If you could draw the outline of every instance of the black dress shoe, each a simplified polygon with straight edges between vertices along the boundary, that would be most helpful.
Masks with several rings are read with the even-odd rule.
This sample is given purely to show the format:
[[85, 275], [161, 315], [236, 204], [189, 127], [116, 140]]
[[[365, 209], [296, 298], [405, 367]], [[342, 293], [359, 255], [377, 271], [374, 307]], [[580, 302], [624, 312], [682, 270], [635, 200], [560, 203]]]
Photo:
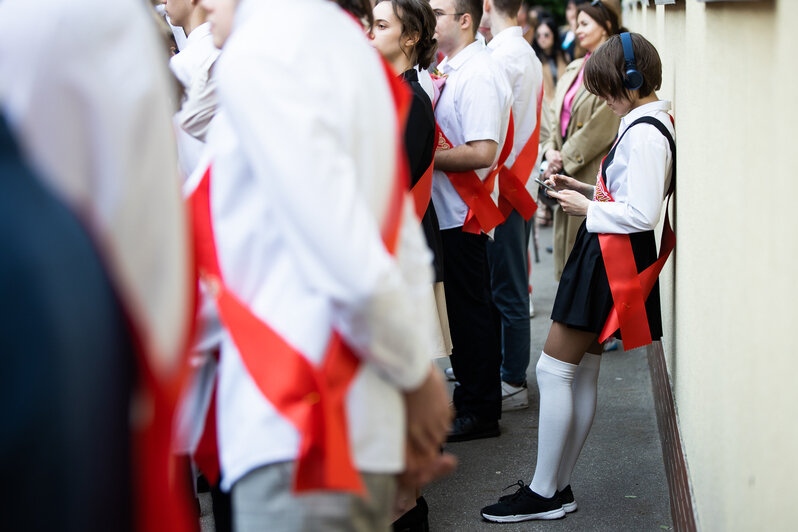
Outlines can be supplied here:
[[498, 437], [500, 433], [498, 421], [481, 421], [475, 417], [470, 415], [463, 415], [455, 418], [450, 432], [447, 438], [447, 442], [459, 442], [492, 437]]
[[428, 506], [423, 496], [417, 499], [416, 505], [393, 523], [392, 528], [392, 532], [429, 532], [428, 513]]

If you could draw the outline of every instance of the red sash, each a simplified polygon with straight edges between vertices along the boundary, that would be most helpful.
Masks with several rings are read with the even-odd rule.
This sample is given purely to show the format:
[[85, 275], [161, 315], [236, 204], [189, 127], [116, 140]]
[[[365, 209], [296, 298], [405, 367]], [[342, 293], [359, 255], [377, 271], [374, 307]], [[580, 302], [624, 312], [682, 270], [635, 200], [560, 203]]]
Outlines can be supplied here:
[[[504, 217], [491, 196], [497, 175], [503, 166], [512, 149], [513, 143], [514, 128], [513, 117], [511, 112], [504, 144], [496, 167], [486, 178], [484, 183], [473, 170], [462, 172], [446, 172], [447, 176], [455, 189], [469, 208], [463, 227], [463, 231], [475, 234], [482, 232], [488, 232], [504, 221]], [[453, 145], [439, 128], [438, 149], [451, 149]]]
[[172, 374], [164, 374], [151, 364], [152, 357], [148, 355], [143, 332], [128, 315], [129, 326], [135, 347], [137, 362], [137, 383], [132, 398], [132, 411], [136, 412], [131, 423], [131, 453], [132, 491], [135, 530], [142, 532], [188, 532], [198, 530], [197, 520], [190, 503], [192, 488], [183, 476], [176, 476], [172, 450], [173, 420], [187, 375], [186, 357], [195, 332], [195, 323], [192, 318], [198, 310], [197, 271], [195, 264], [189, 264], [191, 271], [188, 282], [193, 289], [188, 291], [188, 307], [191, 311], [181, 346], [181, 355], [183, 359]]
[[[643, 271], [638, 273], [629, 234], [599, 234], [598, 236], [608, 280], [614, 303], [599, 337], [599, 342], [603, 342], [620, 328], [624, 349], [628, 350], [650, 344], [652, 340], [645, 306], [645, 302], [652, 290], [655, 283], [671, 252], [675, 247], [675, 234], [670, 224], [668, 211], [672, 189], [668, 194], [663, 231], [657, 260]], [[595, 198], [601, 201], [614, 201], [602, 178], [600, 169]], [[676, 163], [674, 151], [672, 164], [675, 169]], [[604, 159], [600, 167], [604, 168]]]
[[139, 348], [139, 382], [135, 396], [137, 403], [145, 419], [140, 423], [133, 423], [131, 434], [132, 445], [131, 454], [132, 467], [135, 529], [141, 532], [187, 532], [197, 530], [197, 522], [189, 504], [190, 487], [179, 478], [175, 478], [171, 450], [172, 423], [184, 374], [168, 379], [159, 378], [147, 362]]
[[526, 189], [527, 182], [537, 160], [539, 149], [543, 88], [542, 84], [537, 96], [536, 120], [536, 127], [522, 150], [518, 155], [511, 168], [503, 167], [499, 174], [499, 207], [505, 220], [514, 207], [528, 222], [534, 214], [537, 208], [537, 204]]
[[[431, 199], [431, 194], [434, 165], [434, 156], [437, 151], [438, 144], [437, 140], [440, 131], [436, 121], [435, 128], [435, 135], [436, 142], [433, 151], [433, 159], [425, 172], [419, 181], [415, 184], [411, 190], [411, 194], [413, 199], [416, 213], [420, 221], [426, 212]], [[445, 77], [430, 74], [434, 84], [439, 83], [437, 89], [439, 94], [445, 82]], [[434, 100], [432, 103], [434, 109], [438, 100]]]
[[[218, 449], [216, 419], [216, 412], [217, 392], [215, 380], [214, 382], [210, 400], [205, 416], [204, 428], [193, 455], [194, 462], [206, 478], [211, 485], [216, 485], [219, 480], [221, 472], [218, 457]], [[213, 354], [218, 361], [219, 352], [217, 351]]]
[[[433, 152], [433, 159], [428, 168], [416, 184], [412, 187], [411, 192], [414, 204], [415, 210], [419, 220], [423, 218], [431, 200], [431, 194], [434, 165], [434, 155], [437, 150], [437, 142]], [[439, 129], [436, 123], [435, 138], [438, 139]]]
[[[210, 287], [222, 320], [232, 337], [247, 369], [260, 391], [280, 413], [294, 425], [301, 437], [294, 486], [296, 492], [318, 490], [339, 490], [364, 494], [364, 486], [352, 459], [347, 433], [345, 402], [346, 393], [357, 372], [360, 361], [337, 333], [332, 335], [321, 365], [317, 368], [267, 324], [258, 318], [229, 289], [222, 278], [214, 239], [210, 203], [211, 168], [207, 169], [200, 184], [189, 200], [192, 209], [197, 260], [201, 274]], [[401, 218], [401, 210], [408, 179], [407, 164], [401, 133], [409, 106], [409, 94], [401, 81], [395, 78], [388, 65], [383, 63], [397, 109], [397, 170], [390, 194], [389, 206], [381, 232], [387, 249], [393, 253], [397, 244]]]

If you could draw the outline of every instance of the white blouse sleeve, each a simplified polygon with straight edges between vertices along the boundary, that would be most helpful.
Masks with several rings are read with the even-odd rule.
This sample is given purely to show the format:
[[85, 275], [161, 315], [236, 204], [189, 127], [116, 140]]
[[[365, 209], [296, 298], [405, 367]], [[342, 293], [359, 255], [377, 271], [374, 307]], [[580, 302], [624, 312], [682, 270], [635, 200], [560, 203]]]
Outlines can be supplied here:
[[[591, 202], [588, 208], [586, 223], [587, 231], [594, 233], [608, 233], [625, 234], [653, 230], [659, 221], [665, 189], [666, 173], [670, 167], [670, 150], [664, 136], [660, 141], [648, 140], [642, 143], [634, 143], [629, 152], [625, 169], [619, 169], [626, 175], [618, 176], [621, 183], [615, 191], [610, 184], [610, 191], [614, 198], [615, 202]], [[608, 173], [612, 173], [613, 165], [609, 166]]]

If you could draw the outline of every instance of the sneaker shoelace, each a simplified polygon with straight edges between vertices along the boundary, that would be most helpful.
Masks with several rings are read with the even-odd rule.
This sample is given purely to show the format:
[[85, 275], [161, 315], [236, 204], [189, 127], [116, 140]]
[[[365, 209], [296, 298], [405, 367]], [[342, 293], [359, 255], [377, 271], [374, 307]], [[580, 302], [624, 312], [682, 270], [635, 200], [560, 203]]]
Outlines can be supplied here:
[[526, 486], [523, 480], [518, 480], [517, 482], [506, 487], [501, 491], [507, 491], [505, 490], [515, 487], [519, 488], [513, 493], [508, 495], [501, 496], [499, 499], [500, 502], [503, 501], [513, 500], [520, 496]]

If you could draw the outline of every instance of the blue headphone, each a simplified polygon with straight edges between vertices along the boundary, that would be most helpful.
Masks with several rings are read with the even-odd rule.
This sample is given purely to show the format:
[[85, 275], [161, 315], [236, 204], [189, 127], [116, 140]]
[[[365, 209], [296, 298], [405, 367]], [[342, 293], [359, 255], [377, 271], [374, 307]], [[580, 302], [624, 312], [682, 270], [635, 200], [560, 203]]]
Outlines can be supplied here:
[[642, 75], [637, 69], [636, 63], [634, 55], [631, 35], [627, 32], [622, 32], [620, 36], [622, 43], [625, 63], [624, 70], [625, 72], [623, 80], [624, 87], [630, 90], [637, 90], [643, 85], [644, 79]]

